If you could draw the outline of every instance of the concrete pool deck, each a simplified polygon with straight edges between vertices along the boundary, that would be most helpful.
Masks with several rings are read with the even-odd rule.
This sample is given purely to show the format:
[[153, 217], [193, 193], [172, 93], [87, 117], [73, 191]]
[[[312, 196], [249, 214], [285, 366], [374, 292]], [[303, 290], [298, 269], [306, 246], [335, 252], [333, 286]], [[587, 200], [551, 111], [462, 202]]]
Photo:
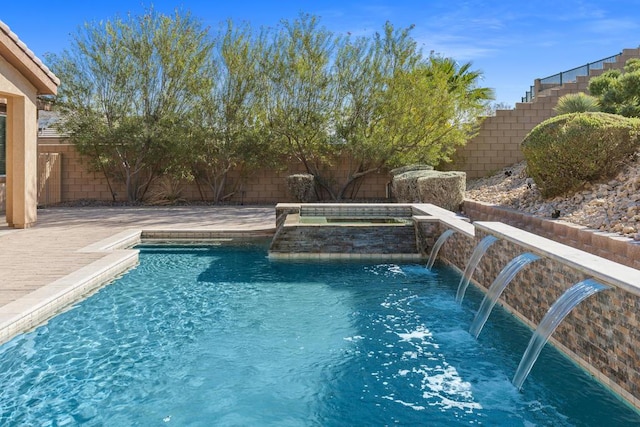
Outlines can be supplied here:
[[[63, 297], [69, 304], [81, 294], [89, 292], [100, 282], [104, 282], [119, 271], [124, 270], [137, 263], [137, 251], [107, 250], [100, 242], [108, 242], [123, 235], [134, 235], [142, 230], [178, 232], [196, 230], [203, 233], [225, 232], [241, 232], [272, 233], [275, 229], [275, 206], [180, 206], [176, 207], [103, 207], [81, 208], [51, 208], [38, 211], [38, 222], [36, 226], [28, 229], [13, 229], [0, 221], [0, 342], [4, 342], [16, 334], [40, 324], [48, 316], [61, 308], [51, 307], [38, 315], [35, 309]], [[70, 294], [69, 289], [76, 283], [94, 281], [88, 288]]]

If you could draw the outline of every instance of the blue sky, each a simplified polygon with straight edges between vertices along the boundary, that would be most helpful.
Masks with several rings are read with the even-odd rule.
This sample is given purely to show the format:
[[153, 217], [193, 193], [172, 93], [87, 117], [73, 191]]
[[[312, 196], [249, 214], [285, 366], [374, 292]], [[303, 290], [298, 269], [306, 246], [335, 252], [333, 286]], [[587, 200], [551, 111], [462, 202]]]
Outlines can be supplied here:
[[603, 1], [587, 0], [500, 0], [486, 1], [426, 0], [420, 1], [398, 0], [337, 0], [293, 1], [281, 0], [176, 1], [158, 0], [151, 2], [115, 0], [97, 1], [49, 1], [33, 0], [3, 2], [0, 17], [40, 59], [47, 52], [57, 53], [70, 46], [71, 36], [83, 22], [103, 20], [128, 13], [139, 14], [152, 4], [157, 11], [170, 13], [177, 8], [191, 11], [193, 15], [215, 30], [222, 21], [231, 18], [235, 21], [249, 21], [253, 27], [276, 26], [281, 19], [295, 19], [301, 11], [320, 16], [322, 25], [337, 33], [368, 34], [381, 30], [387, 19], [397, 27], [416, 26], [412, 34], [426, 54], [433, 51], [461, 62], [473, 62], [473, 68], [484, 72], [483, 85], [495, 89], [497, 101], [513, 105], [518, 102], [535, 78], [541, 78], [619, 53], [622, 49], [638, 47], [640, 43], [640, 0]]

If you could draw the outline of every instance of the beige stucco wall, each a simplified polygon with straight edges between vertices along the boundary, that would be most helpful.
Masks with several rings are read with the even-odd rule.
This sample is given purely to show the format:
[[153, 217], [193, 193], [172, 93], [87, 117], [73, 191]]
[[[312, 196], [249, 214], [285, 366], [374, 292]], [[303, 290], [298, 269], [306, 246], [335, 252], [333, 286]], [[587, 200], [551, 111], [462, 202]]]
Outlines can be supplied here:
[[5, 182], [6, 178], [4, 176], [0, 176], [0, 213], [4, 213], [6, 209], [6, 187]]
[[29, 81], [4, 58], [0, 57], [0, 97], [7, 98], [7, 124], [6, 128], [7, 156], [5, 194], [5, 209], [7, 222], [11, 226], [19, 228], [29, 227], [36, 222], [37, 212], [37, 90]]

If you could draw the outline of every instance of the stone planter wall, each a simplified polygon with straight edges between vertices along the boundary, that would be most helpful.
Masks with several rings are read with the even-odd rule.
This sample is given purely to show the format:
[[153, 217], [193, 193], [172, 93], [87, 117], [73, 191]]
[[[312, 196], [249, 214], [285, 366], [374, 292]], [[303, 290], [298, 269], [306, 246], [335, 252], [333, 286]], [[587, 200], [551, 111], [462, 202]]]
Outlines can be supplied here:
[[544, 219], [510, 209], [498, 207], [484, 203], [465, 199], [464, 204], [464, 213], [473, 221], [499, 221], [584, 251], [636, 269], [640, 269], [640, 242], [611, 233], [602, 232], [586, 227], [573, 224], [560, 220]]

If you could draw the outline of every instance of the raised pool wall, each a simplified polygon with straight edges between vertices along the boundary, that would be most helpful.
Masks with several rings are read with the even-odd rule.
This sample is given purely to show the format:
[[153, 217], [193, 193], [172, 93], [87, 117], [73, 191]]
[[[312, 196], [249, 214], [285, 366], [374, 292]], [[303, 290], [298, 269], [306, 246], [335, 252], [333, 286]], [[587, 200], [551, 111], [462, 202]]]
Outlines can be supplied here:
[[[581, 280], [591, 277], [612, 288], [590, 297], [575, 307], [550, 337], [553, 344], [607, 386], [634, 406], [640, 409], [640, 284], [640, 271], [498, 222], [479, 222], [474, 223], [474, 236], [459, 232], [452, 235], [441, 248], [438, 259], [462, 272], [473, 250], [482, 238], [490, 234], [500, 238], [486, 252], [472, 276], [472, 281], [485, 292], [508, 262], [522, 253], [529, 252], [541, 255], [541, 259], [530, 264], [517, 274], [501, 295], [499, 303], [510, 312], [535, 329], [551, 306], [563, 292]], [[435, 231], [436, 236], [450, 228], [448, 224], [440, 223]], [[432, 233], [433, 225], [429, 224], [421, 234], [426, 235]], [[507, 236], [521, 236], [511, 241]], [[428, 241], [424, 245], [427, 250], [430, 246]]]
[[[422, 257], [416, 249], [415, 227], [411, 220], [413, 213], [411, 204], [334, 204], [325, 203], [321, 204], [277, 204], [276, 209], [276, 231], [269, 250], [269, 257], [284, 259], [300, 258], [349, 259], [376, 258], [403, 260], [417, 260]], [[390, 219], [400, 219], [405, 221], [382, 223], [374, 221], [381, 218]], [[330, 218], [341, 218], [347, 221], [341, 222], [325, 221]], [[320, 220], [324, 221], [306, 221], [302, 218]]]
[[[613, 243], [608, 245], [602, 236], [587, 240], [587, 233], [595, 232], [579, 226], [531, 217], [514, 212], [504, 215], [482, 204], [472, 206], [465, 203], [465, 213], [471, 218], [463, 217], [429, 204], [413, 204], [391, 207], [387, 205], [372, 205], [371, 216], [397, 216], [402, 208], [414, 221], [416, 251], [422, 261], [428, 257], [437, 238], [448, 229], [457, 230], [440, 249], [438, 260], [452, 267], [462, 273], [476, 245], [489, 233], [499, 239], [488, 249], [473, 273], [472, 282], [486, 292], [501, 270], [515, 257], [528, 251], [542, 257], [519, 272], [503, 292], [499, 302], [503, 307], [535, 330], [550, 307], [567, 289], [590, 276], [612, 288], [587, 298], [573, 309], [552, 335], [550, 342], [632, 405], [640, 410], [640, 270], [614, 260], [629, 261], [627, 255], [634, 256], [636, 248], [629, 241], [611, 236]], [[302, 204], [281, 204], [276, 207], [277, 229], [296, 228]], [[324, 212], [306, 211], [311, 214], [331, 212], [362, 216], [363, 205], [337, 205], [323, 206]], [[336, 238], [335, 229], [317, 224], [317, 230], [324, 230], [326, 235], [319, 234], [314, 238]], [[315, 248], [312, 257], [331, 258], [330, 253], [320, 253], [323, 249]], [[490, 221], [504, 217], [517, 226]], [[542, 236], [565, 236], [555, 241]], [[381, 227], [375, 233], [383, 233], [390, 228]], [[586, 241], [591, 252], [584, 251]], [[310, 253], [294, 255], [308, 257]], [[344, 240], [344, 236], [338, 235], [337, 240]], [[616, 252], [606, 250], [616, 248]]]

